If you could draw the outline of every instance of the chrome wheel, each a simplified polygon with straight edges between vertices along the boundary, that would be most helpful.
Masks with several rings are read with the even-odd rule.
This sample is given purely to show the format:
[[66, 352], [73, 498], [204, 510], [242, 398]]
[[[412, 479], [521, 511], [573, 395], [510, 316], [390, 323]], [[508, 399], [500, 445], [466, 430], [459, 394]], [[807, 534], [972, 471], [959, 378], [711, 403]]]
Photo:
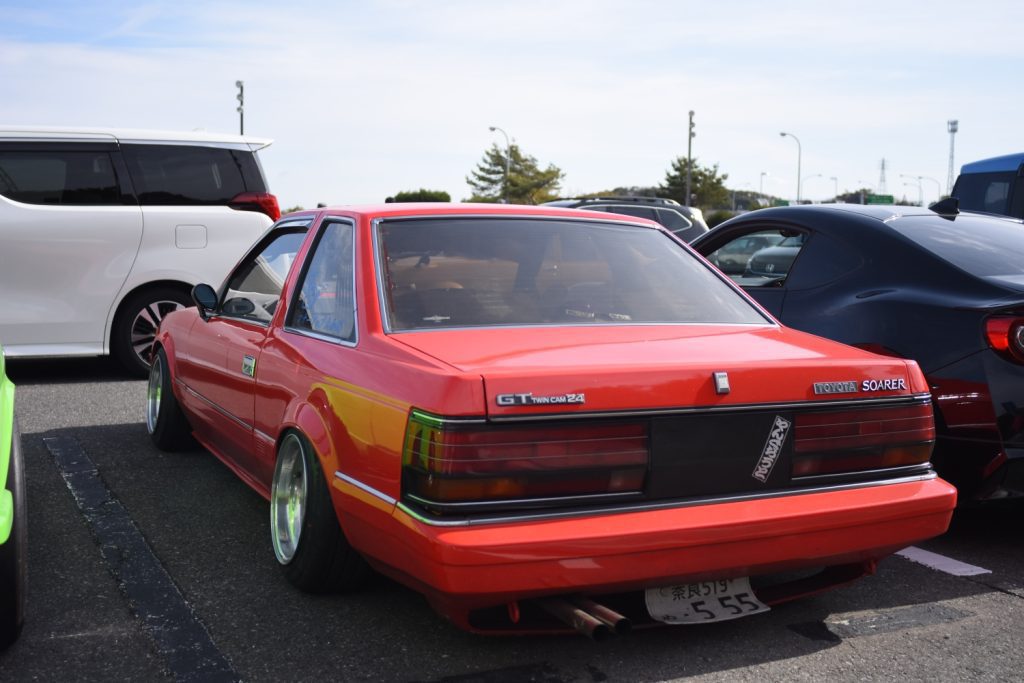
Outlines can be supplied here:
[[280, 563], [286, 565], [290, 563], [294, 557], [298, 547], [306, 510], [307, 490], [307, 477], [304, 447], [300, 438], [295, 434], [288, 434], [281, 445], [273, 477], [270, 506], [272, 539], [276, 557]]
[[142, 309], [137, 312], [130, 328], [130, 344], [135, 353], [145, 366], [152, 362], [152, 345], [161, 322], [167, 314], [185, 307], [180, 302], [172, 300], [159, 300], [147, 303]]
[[156, 428], [159, 417], [161, 403], [163, 364], [159, 354], [156, 354], [153, 359], [149, 374], [146, 403], [146, 423], [148, 432], [152, 435]]

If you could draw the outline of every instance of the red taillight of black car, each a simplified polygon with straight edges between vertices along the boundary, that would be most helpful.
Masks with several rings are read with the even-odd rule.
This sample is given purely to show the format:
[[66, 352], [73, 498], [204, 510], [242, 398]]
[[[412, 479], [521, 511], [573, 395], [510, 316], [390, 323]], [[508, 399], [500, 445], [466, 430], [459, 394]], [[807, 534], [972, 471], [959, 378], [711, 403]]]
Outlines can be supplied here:
[[239, 194], [232, 198], [228, 204], [232, 208], [238, 210], [256, 211], [264, 214], [271, 218], [271, 220], [276, 221], [280, 218], [281, 214], [278, 201], [275, 195], [263, 192], [246, 192]]
[[446, 420], [414, 410], [408, 423], [403, 453], [403, 494], [407, 499], [439, 512], [498, 507], [503, 503], [558, 504], [559, 500], [595, 497], [618, 497], [641, 494], [649, 461], [648, 429], [646, 423], [629, 423], [523, 426], [496, 426], [481, 422]]
[[911, 405], [853, 408], [797, 414], [795, 418], [795, 435], [792, 476], [797, 477], [839, 474], [919, 465], [929, 462], [936, 435], [931, 401], [922, 401]]
[[1024, 364], [1024, 318], [1013, 316], [999, 316], [990, 318], [986, 322], [986, 337], [989, 344], [995, 351], [1015, 362]]

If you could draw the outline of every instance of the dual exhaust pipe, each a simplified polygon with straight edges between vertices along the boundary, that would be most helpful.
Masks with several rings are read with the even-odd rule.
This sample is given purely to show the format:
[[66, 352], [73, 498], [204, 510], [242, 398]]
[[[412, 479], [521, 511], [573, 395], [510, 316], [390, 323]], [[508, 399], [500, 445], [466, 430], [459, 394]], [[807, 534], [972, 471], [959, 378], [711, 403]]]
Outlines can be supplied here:
[[606, 606], [599, 604], [588, 598], [579, 595], [567, 598], [543, 598], [536, 601], [544, 610], [564, 623], [597, 642], [603, 641], [613, 633], [623, 635], [631, 632], [632, 624], [628, 618]]

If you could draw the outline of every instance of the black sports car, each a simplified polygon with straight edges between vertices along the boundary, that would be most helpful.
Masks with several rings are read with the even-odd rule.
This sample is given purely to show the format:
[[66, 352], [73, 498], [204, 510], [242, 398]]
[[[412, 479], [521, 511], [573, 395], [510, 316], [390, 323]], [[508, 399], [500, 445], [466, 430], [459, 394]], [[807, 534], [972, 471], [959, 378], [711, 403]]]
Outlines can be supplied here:
[[877, 352], [916, 360], [929, 380], [939, 433], [933, 461], [940, 475], [959, 487], [962, 501], [1024, 495], [1024, 221], [956, 211], [954, 199], [934, 211], [915, 207], [841, 205], [815, 205], [758, 210], [729, 220], [692, 242], [693, 247], [713, 262], [736, 241], [754, 236], [785, 237], [772, 252], [794, 251], [772, 271], [729, 275], [784, 324]]

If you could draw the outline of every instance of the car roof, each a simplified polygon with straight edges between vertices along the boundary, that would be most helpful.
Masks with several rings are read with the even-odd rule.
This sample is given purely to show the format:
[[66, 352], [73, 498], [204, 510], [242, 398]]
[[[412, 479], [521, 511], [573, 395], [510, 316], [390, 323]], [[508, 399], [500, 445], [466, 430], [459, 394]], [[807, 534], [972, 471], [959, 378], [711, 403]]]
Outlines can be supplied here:
[[322, 212], [328, 215], [355, 217], [382, 218], [446, 216], [483, 216], [544, 217], [563, 218], [568, 217], [583, 218], [605, 222], [627, 223], [641, 227], [649, 227], [662, 229], [658, 223], [644, 218], [546, 205], [524, 205], [491, 203], [393, 202], [394, 203], [330, 206], [302, 213], [313, 213]]
[[991, 172], [1012, 171], [1017, 171], [1024, 162], [1024, 153], [1017, 153], [980, 160], [962, 165], [961, 170], [961, 174], [987, 173]]
[[0, 139], [23, 141], [43, 141], [56, 140], [101, 142], [100, 141], [175, 143], [239, 144], [258, 150], [272, 144], [273, 139], [224, 133], [201, 131], [176, 131], [94, 127], [65, 127], [31, 126], [0, 124]]
[[578, 206], [582, 204], [598, 204], [609, 203], [632, 204], [645, 204], [667, 206], [677, 208], [683, 208], [675, 199], [660, 197], [615, 195], [615, 196], [588, 197], [568, 198], [545, 202], [546, 205], [571, 207]]

